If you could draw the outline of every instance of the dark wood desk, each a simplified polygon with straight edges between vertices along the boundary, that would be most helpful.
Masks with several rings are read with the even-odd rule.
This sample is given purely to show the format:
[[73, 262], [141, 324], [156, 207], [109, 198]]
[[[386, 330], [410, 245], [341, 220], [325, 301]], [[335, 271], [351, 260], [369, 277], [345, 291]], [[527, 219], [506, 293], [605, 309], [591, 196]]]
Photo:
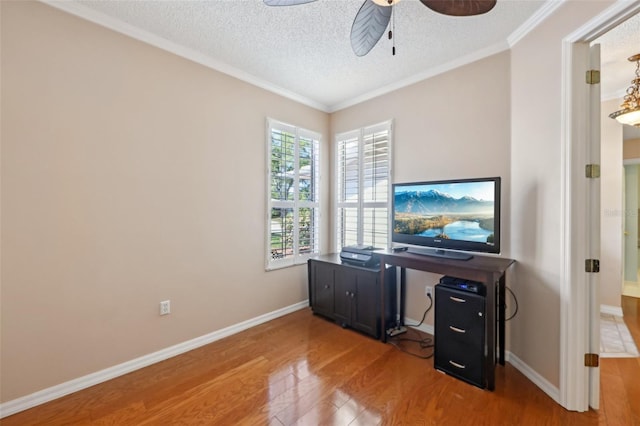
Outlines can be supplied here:
[[[505, 362], [505, 275], [506, 271], [515, 261], [511, 259], [476, 255], [470, 260], [455, 260], [410, 253], [406, 251], [396, 252], [381, 250], [375, 252], [380, 258], [381, 263], [401, 268], [400, 293], [400, 320], [404, 321], [405, 290], [406, 278], [406, 268], [424, 271], [481, 282], [486, 286], [486, 302], [485, 333], [486, 355], [484, 361], [486, 376], [486, 386], [490, 391], [495, 389], [496, 345], [498, 349], [497, 361], [503, 366]], [[382, 293], [382, 308], [384, 311], [384, 301], [386, 284], [384, 273], [385, 268], [381, 268], [380, 278]], [[386, 342], [387, 337], [386, 333], [382, 333], [381, 341]], [[383, 331], [385, 324], [381, 324]]]

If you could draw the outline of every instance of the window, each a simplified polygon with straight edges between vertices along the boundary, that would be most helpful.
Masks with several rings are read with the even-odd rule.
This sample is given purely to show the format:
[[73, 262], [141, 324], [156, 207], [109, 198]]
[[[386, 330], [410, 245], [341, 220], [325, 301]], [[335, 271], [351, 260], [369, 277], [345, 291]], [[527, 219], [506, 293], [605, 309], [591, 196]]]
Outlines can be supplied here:
[[318, 180], [319, 182], [319, 134], [269, 119], [267, 135], [268, 159], [268, 172], [267, 257], [266, 266], [268, 270], [304, 263], [309, 256], [319, 252], [319, 225], [320, 221]]
[[342, 247], [352, 245], [370, 245], [381, 248], [387, 247], [390, 240], [389, 229], [391, 166], [391, 121], [361, 129], [336, 135], [337, 145], [336, 174], [337, 179], [336, 198], [336, 232], [337, 251], [340, 251]]

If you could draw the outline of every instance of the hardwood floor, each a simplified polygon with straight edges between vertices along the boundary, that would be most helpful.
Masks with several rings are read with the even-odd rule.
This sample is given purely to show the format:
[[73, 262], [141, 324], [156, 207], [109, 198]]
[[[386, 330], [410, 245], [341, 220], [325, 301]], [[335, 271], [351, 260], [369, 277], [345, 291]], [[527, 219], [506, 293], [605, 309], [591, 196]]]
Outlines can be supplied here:
[[[605, 414], [608, 425], [618, 424], [623, 425], [640, 425], [640, 358], [617, 358], [601, 359], [600, 367], [601, 377], [601, 411]], [[640, 347], [640, 298], [622, 296], [622, 306], [625, 322], [637, 346]]]
[[[432, 358], [422, 359], [406, 354], [392, 345], [383, 343], [328, 322], [305, 309], [168, 360], [1, 420], [1, 425], [198, 425], [417, 425], [640, 425], [640, 359], [601, 359], [601, 409], [597, 412], [575, 413], [563, 409], [509, 364], [497, 367], [495, 392], [485, 391], [435, 371]], [[640, 299], [624, 298], [625, 319], [636, 342], [640, 343]], [[428, 355], [432, 348], [420, 349], [416, 343], [400, 342], [405, 349]]]

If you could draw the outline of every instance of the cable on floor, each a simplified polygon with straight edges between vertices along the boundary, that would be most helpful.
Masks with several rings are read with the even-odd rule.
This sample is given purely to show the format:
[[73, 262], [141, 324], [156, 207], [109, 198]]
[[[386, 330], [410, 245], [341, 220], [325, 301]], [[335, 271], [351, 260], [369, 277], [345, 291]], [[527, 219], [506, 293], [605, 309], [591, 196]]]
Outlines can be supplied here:
[[419, 338], [404, 338], [395, 336], [388, 340], [388, 342], [399, 350], [409, 355], [422, 359], [428, 359], [434, 356], [433, 349], [430, 354], [424, 355], [410, 351], [400, 346], [397, 342], [410, 342], [417, 343], [420, 350], [426, 350], [434, 347], [433, 338], [428, 336], [423, 338], [416, 329], [412, 328], [407, 329], [407, 333], [410, 331], [414, 332]]
[[417, 343], [420, 350], [425, 350], [434, 347], [433, 338], [429, 336], [423, 337], [421, 336], [419, 331], [414, 328], [422, 325], [423, 324], [428, 312], [433, 308], [433, 300], [430, 294], [429, 297], [429, 304], [423, 314], [421, 321], [417, 324], [405, 324], [407, 328], [407, 333], [410, 331], [416, 334], [417, 338], [398, 337], [402, 335], [391, 336], [388, 340], [388, 342], [401, 351], [410, 355], [423, 359], [428, 359], [434, 356], [433, 351], [428, 355], [424, 355], [412, 352], [400, 346], [395, 342], [408, 342]]

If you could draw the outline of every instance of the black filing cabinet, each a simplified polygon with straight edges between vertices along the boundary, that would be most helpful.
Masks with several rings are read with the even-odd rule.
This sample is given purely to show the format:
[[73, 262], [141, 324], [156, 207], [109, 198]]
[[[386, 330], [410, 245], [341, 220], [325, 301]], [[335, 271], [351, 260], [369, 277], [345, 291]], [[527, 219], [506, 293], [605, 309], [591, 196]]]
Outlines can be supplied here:
[[485, 387], [484, 355], [485, 337], [485, 299], [483, 295], [447, 287], [443, 285], [435, 285], [435, 297], [434, 342], [435, 346], [434, 363], [435, 368], [481, 388]]

